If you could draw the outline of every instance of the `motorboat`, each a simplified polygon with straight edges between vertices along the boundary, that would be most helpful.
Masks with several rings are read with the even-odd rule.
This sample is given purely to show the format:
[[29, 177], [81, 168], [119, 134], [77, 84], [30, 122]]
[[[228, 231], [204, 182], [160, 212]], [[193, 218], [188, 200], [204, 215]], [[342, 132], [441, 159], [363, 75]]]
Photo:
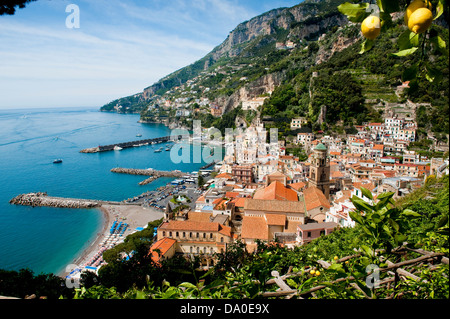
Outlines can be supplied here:
[[61, 159], [56, 159], [52, 162], [55, 164], [60, 164], [64, 161]]

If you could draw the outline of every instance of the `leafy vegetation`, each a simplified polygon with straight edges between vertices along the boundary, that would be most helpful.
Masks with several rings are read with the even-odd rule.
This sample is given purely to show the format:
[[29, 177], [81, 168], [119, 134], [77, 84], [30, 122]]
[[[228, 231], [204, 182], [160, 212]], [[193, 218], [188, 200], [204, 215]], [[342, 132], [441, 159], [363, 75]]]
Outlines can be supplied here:
[[[440, 179], [430, 176], [424, 187], [394, 203], [391, 193], [385, 193], [373, 199], [367, 190], [362, 189], [364, 195], [372, 201], [368, 202], [356, 198], [352, 199], [356, 209], [352, 216], [357, 225], [353, 228], [341, 228], [306, 245], [290, 249], [278, 243], [257, 242], [257, 250], [249, 254], [244, 243], [238, 242], [228, 247], [226, 253], [217, 255], [215, 266], [207, 272], [198, 270], [199, 256], [193, 259], [178, 257], [155, 264], [148, 255], [151, 235], [139, 233], [128, 239], [121, 248], [104, 255], [110, 263], [101, 269], [99, 276], [89, 275], [83, 278], [83, 287], [70, 292], [61, 286], [61, 280], [51, 275], [34, 277], [28, 272], [1, 272], [0, 280], [12, 283], [25, 276], [28, 280], [21, 281], [26, 287], [10, 284], [1, 284], [0, 294], [20, 297], [33, 293], [50, 298], [101, 299], [174, 299], [183, 298], [232, 299], [277, 297], [276, 286], [269, 284], [275, 270], [280, 274], [290, 274], [285, 281], [295, 294], [304, 298], [335, 299], [387, 298], [420, 299], [449, 299], [448, 264], [437, 264], [431, 267], [413, 261], [421, 256], [417, 251], [422, 250], [436, 253], [437, 259], [449, 255], [449, 179], [447, 175]], [[389, 265], [387, 261], [411, 263], [408, 270], [421, 280], [398, 280], [388, 274]], [[369, 266], [380, 268], [378, 281], [392, 282], [388, 285], [378, 288], [370, 284], [371, 274], [366, 271]], [[119, 252], [131, 253], [130, 249], [134, 253], [126, 260]]]

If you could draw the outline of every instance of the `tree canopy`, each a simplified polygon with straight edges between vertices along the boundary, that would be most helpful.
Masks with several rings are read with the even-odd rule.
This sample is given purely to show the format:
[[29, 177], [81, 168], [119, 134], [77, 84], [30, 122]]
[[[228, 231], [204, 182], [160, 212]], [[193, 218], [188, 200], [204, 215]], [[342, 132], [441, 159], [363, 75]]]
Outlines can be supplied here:
[[10, 0], [6, 3], [2, 4], [0, 4], [0, 15], [14, 15], [17, 7], [21, 9], [25, 8], [26, 5], [31, 2], [35, 1], [37, 0]]

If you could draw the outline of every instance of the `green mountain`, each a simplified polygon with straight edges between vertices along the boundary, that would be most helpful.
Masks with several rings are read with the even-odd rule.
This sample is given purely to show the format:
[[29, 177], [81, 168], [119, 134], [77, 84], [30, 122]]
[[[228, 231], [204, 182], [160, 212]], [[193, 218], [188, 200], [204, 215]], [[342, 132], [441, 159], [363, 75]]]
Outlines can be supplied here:
[[[362, 41], [359, 26], [348, 22], [347, 18], [338, 12], [337, 6], [346, 1], [338, 0], [307, 0], [294, 7], [275, 9], [240, 24], [229, 35], [225, 41], [200, 60], [169, 75], [135, 95], [116, 100], [102, 107], [103, 111], [141, 113], [142, 121], [158, 121], [176, 125], [189, 125], [190, 118], [201, 119], [204, 126], [215, 126], [222, 130], [225, 123], [234, 125], [236, 120], [248, 124], [259, 114], [266, 121], [267, 127], [276, 126], [283, 133], [290, 135], [290, 119], [297, 117], [306, 117], [314, 131], [323, 130], [329, 133], [354, 132], [354, 125], [369, 121], [383, 122], [383, 116], [396, 114], [417, 119], [419, 126], [419, 135], [426, 138], [431, 131], [435, 136], [445, 136], [449, 133], [448, 113], [448, 53], [437, 50], [429, 52], [435, 68], [442, 76], [440, 82], [430, 83], [424, 79], [413, 83], [406, 89], [402, 87], [404, 69], [418, 59], [417, 55], [408, 58], [396, 57], [391, 54], [398, 51], [396, 40], [405, 29], [401, 15], [394, 17], [392, 26], [378, 38], [373, 48], [364, 54], [359, 54]], [[243, 111], [239, 108], [244, 102], [266, 97], [265, 103], [252, 111]], [[443, 27], [433, 25], [448, 44], [448, 21], [441, 18], [440, 23]], [[211, 107], [221, 108], [217, 114], [212, 114]]]
[[[290, 51], [276, 50], [276, 42], [293, 41], [297, 47], [306, 47], [310, 41], [315, 41], [321, 35], [334, 27], [346, 24], [348, 20], [338, 12], [336, 8], [343, 0], [307, 0], [302, 3], [291, 8], [285, 8], [275, 9], [240, 24], [230, 33], [226, 40], [203, 58], [198, 61], [167, 76], [147, 88], [142, 92], [128, 97], [124, 97], [111, 102], [102, 107], [102, 111], [114, 111], [130, 113], [140, 112], [154, 103], [157, 98], [174, 89], [184, 85], [189, 81], [195, 81], [200, 86], [209, 87], [208, 97], [215, 98], [222, 96], [229, 96], [244, 84], [268, 74], [268, 68]], [[248, 78], [243, 83], [238, 80], [244, 77]], [[220, 71], [218, 77], [216, 71]]]

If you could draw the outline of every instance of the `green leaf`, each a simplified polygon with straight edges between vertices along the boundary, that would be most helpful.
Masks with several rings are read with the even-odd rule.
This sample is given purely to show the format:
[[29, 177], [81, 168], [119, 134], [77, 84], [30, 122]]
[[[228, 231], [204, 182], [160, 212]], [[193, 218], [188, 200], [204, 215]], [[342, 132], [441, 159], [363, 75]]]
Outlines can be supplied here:
[[444, 12], [444, 4], [445, 0], [439, 0], [439, 2], [436, 8], [436, 15], [434, 19], [435, 20], [437, 20]]
[[432, 83], [435, 82], [437, 83], [441, 81], [443, 76], [442, 77], [442, 73], [438, 69], [430, 67], [427, 67], [426, 70], [427, 70], [426, 77], [428, 81]]
[[366, 197], [371, 200], [373, 200], [373, 197], [371, 191], [363, 187], [361, 187], [362, 194]]
[[439, 221], [436, 227], [438, 229], [444, 226], [448, 223], [449, 219], [449, 217], [447, 214], [446, 216], [442, 216], [442, 217]]
[[134, 297], [138, 300], [146, 299], [147, 295], [146, 296], [145, 292], [141, 291], [137, 291], [136, 293], [136, 297]]
[[421, 217], [422, 215], [409, 209], [405, 209], [402, 213], [403, 216], [412, 217]]
[[399, 47], [400, 50], [403, 50], [411, 48], [412, 46], [410, 39], [411, 30], [405, 30], [398, 38], [397, 43]]
[[391, 54], [399, 57], [403, 57], [408, 56], [416, 52], [418, 49], [417, 47], [413, 47], [413, 48], [402, 50], [396, 53], [393, 53]]
[[381, 193], [381, 194], [377, 196], [377, 199], [381, 201], [381, 200], [389, 197], [389, 199], [393, 197], [394, 195], [394, 193], [392, 192], [384, 192], [386, 193]]
[[417, 34], [413, 32], [410, 32], [409, 36], [410, 42], [413, 47], [419, 47], [420, 43], [420, 34]]
[[372, 220], [376, 223], [378, 223], [382, 222], [382, 216], [379, 214], [377, 213], [375, 213], [371, 215]]
[[185, 282], [181, 284], [180, 283], [179, 287], [182, 287], [190, 289], [197, 289], [197, 287], [191, 283], [187, 282]]
[[380, 9], [380, 11], [390, 14], [391, 13], [400, 11], [399, 1], [385, 0], [377, 0], [377, 3]]
[[396, 242], [399, 244], [399, 243], [403, 243], [407, 238], [407, 236], [403, 234], [395, 234], [394, 237]]
[[346, 2], [338, 6], [338, 10], [343, 14], [346, 15], [349, 20], [350, 21], [356, 23], [362, 22], [367, 16], [371, 13], [367, 11], [369, 4], [367, 3], [358, 4], [354, 4]]
[[363, 250], [366, 254], [367, 255], [371, 257], [373, 256], [373, 250], [369, 248], [369, 247], [365, 245], [361, 245], [361, 249], [363, 249]]
[[399, 224], [395, 221], [393, 219], [389, 218], [388, 221], [392, 227], [393, 227], [396, 232], [398, 232], [400, 228]]
[[372, 49], [373, 46], [375, 42], [374, 40], [366, 39], [365, 40], [362, 44], [361, 49], [362, 50], [358, 53], [361, 54], [363, 54], [371, 49]]
[[359, 212], [349, 212], [349, 214], [352, 220], [361, 225], [365, 224], [364, 223], [363, 219]]
[[345, 271], [342, 264], [335, 263], [330, 266], [329, 266], [327, 270], [330, 270], [338, 272], [345, 272]]
[[370, 212], [375, 208], [363, 200], [356, 196], [353, 196], [351, 199], [352, 202], [357, 209], [366, 212]]

